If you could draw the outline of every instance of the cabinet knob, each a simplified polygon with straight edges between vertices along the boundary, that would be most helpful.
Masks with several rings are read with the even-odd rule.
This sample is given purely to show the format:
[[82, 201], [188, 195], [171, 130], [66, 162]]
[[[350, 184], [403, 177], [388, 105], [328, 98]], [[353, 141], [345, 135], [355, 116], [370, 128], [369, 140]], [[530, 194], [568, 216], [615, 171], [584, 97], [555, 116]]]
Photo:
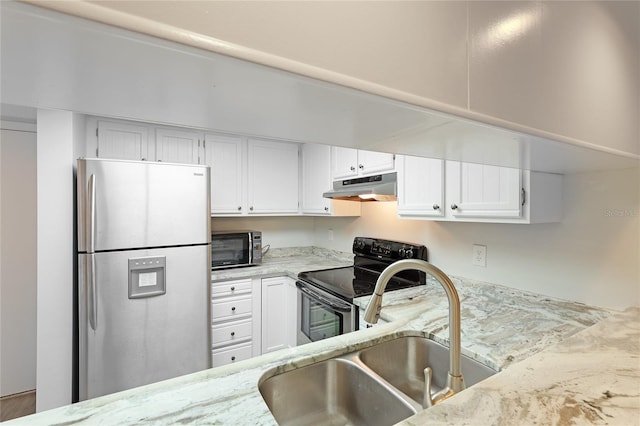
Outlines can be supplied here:
[[251, 205], [249, 208], [250, 211], [253, 211], [254, 209], [253, 205], [252, 207]]
[[240, 207], [239, 205], [237, 208], [238, 211], [241, 211], [242, 209], [241, 205]]
[[453, 204], [450, 206], [452, 210], [454, 210], [458, 209], [458, 208], [457, 204]]
[[354, 166], [350, 166], [350, 171], [355, 171], [356, 170]]
[[233, 332], [230, 333], [231, 337], [235, 336], [235, 332], [231, 331]]
[[233, 312], [235, 312], [236, 308], [237, 307], [232, 307], [231, 310]]
[[233, 291], [231, 292], [235, 291], [235, 286], [232, 286], [230, 289], [230, 291]]
[[329, 210], [329, 208], [325, 206], [324, 209], [325, 212], [328, 212]]
[[235, 361], [236, 357], [234, 356], [232, 356], [231, 359], [231, 361]]
[[359, 164], [359, 166], [358, 166], [361, 170], [364, 169], [364, 165], [363, 164]]
[[432, 208], [434, 209], [432, 210], [439, 210], [440, 208], [441, 207], [437, 204], [433, 204]]

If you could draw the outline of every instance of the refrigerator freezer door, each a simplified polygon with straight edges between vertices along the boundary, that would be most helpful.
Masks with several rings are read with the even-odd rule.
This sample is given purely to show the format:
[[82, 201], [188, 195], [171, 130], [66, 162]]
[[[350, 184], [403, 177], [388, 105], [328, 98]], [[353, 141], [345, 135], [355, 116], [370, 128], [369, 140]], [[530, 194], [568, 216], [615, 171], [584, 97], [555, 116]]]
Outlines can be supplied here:
[[210, 240], [210, 180], [208, 167], [195, 165], [99, 159], [79, 159], [78, 164], [78, 251], [82, 252], [198, 244], [207, 244]]
[[[79, 255], [79, 390], [80, 400], [95, 397], [206, 369], [210, 366], [209, 308], [210, 302], [208, 258], [209, 245], [173, 248], [114, 252]], [[146, 297], [130, 297], [130, 279], [142, 288], [158, 284], [154, 273], [164, 273], [164, 294], [151, 293]], [[131, 265], [141, 261], [148, 258], [152, 264], [158, 259], [165, 259], [165, 265], [142, 270]], [[91, 256], [95, 256], [95, 285], [91, 285], [89, 269]], [[89, 321], [94, 309], [96, 318], [94, 331]]]

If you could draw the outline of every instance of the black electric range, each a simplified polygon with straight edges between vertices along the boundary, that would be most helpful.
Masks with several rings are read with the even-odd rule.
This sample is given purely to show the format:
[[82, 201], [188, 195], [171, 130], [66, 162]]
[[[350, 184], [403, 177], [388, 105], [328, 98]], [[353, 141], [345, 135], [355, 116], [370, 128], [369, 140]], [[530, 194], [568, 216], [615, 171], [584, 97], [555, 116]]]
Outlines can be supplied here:
[[[363, 237], [356, 237], [353, 242], [354, 266], [301, 272], [298, 276], [299, 280], [320, 288], [348, 302], [352, 302], [354, 298], [373, 294], [378, 277], [385, 268], [396, 261], [404, 259], [416, 259], [427, 260], [427, 248], [423, 245]], [[412, 270], [398, 272], [387, 284], [385, 291], [391, 291], [426, 284], [426, 273]]]

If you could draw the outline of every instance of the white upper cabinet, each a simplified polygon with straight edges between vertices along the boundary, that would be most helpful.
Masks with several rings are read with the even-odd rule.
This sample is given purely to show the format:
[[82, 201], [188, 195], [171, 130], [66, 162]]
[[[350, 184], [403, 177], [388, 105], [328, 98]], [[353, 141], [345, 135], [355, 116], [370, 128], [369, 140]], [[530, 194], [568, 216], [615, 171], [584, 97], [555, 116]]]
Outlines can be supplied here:
[[204, 153], [202, 146], [203, 138], [202, 133], [165, 128], [158, 128], [156, 131], [156, 161], [179, 163], [201, 164]]
[[246, 202], [244, 198], [246, 185], [245, 161], [246, 157], [246, 141], [242, 138], [233, 136], [206, 134], [204, 143], [206, 163], [211, 169], [211, 211], [213, 215], [239, 215], [246, 211]]
[[354, 177], [358, 175], [358, 150], [349, 148], [339, 147], [331, 147], [331, 160], [332, 164], [331, 173], [333, 179], [339, 179], [343, 178]]
[[155, 149], [149, 149], [149, 134], [152, 134], [152, 128], [148, 126], [140, 124], [132, 124], [127, 122], [98, 120], [97, 125], [96, 136], [97, 142], [96, 157], [129, 160], [155, 160]]
[[414, 157], [398, 156], [398, 213], [400, 217], [416, 219], [427, 219], [452, 221], [507, 223], [535, 223], [558, 222], [562, 219], [562, 196], [563, 176], [558, 174], [535, 172], [509, 168]]
[[299, 209], [299, 145], [294, 143], [279, 142], [255, 139], [248, 139], [248, 195], [247, 199], [249, 214], [297, 214]]
[[[96, 125], [96, 118], [89, 118], [88, 123], [88, 135], [94, 126], [97, 127], [96, 134], [96, 156], [100, 158], [106, 158], [132, 160], [160, 161], [177, 163], [200, 164], [204, 155], [203, 140], [203, 134], [186, 129], [163, 127], [155, 127], [141, 123], [132, 122], [121, 120], [98, 120]], [[94, 140], [88, 139], [88, 145], [92, 144]], [[91, 152], [90, 145], [87, 152]]]
[[400, 155], [395, 158], [398, 175], [398, 215], [411, 215], [416, 214], [427, 217], [441, 217], [445, 215], [444, 180], [444, 160]]
[[332, 209], [332, 200], [322, 196], [323, 193], [331, 189], [332, 182], [331, 175], [331, 147], [325, 145], [315, 144], [305, 144], [301, 146], [301, 177], [302, 181], [301, 200], [301, 209], [302, 213], [313, 214], [330, 214]]
[[455, 217], [489, 217], [520, 218], [522, 214], [522, 206], [524, 202], [524, 188], [522, 184], [522, 171], [518, 169], [466, 163], [447, 161], [446, 166], [446, 191], [451, 215]]
[[340, 147], [332, 147], [332, 175], [333, 179], [341, 179], [359, 176], [364, 176], [382, 172], [389, 172], [395, 169], [393, 154], [383, 153]]
[[360, 203], [358, 202], [342, 200], [331, 200], [322, 196], [323, 193], [329, 191], [332, 187], [331, 164], [331, 147], [326, 145], [316, 144], [303, 144], [301, 147], [301, 210], [302, 214], [323, 215], [348, 216], [359, 216], [361, 212]]

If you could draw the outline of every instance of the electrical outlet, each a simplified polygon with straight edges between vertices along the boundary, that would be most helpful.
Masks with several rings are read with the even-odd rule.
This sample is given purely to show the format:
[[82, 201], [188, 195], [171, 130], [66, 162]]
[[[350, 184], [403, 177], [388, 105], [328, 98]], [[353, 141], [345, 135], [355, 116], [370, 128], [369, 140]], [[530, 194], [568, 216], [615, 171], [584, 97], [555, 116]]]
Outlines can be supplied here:
[[472, 265], [486, 267], [486, 257], [487, 247], [484, 245], [480, 245], [474, 244], [473, 246]]

